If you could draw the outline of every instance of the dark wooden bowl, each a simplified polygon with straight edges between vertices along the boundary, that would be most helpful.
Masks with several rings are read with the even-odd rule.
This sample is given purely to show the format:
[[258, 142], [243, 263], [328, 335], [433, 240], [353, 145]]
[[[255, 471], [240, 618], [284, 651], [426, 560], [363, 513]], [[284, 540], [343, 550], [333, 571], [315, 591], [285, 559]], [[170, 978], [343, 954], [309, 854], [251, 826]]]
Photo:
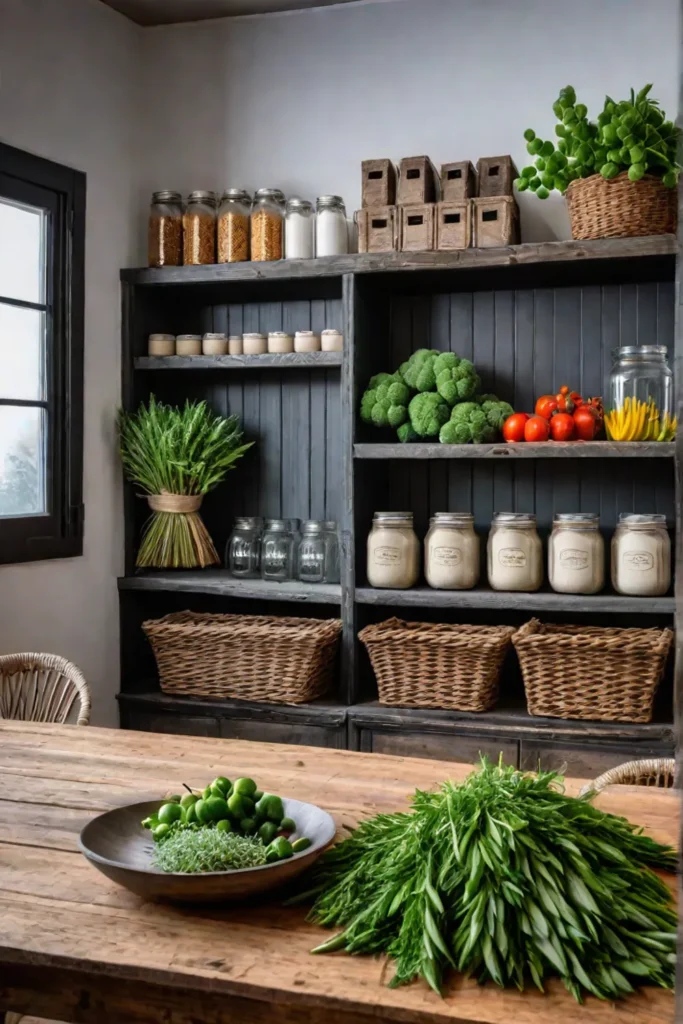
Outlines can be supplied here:
[[331, 816], [317, 806], [283, 797], [285, 815], [296, 821], [297, 829], [293, 839], [306, 835], [311, 841], [311, 847], [289, 859], [257, 867], [223, 872], [188, 874], [162, 872], [152, 866], [154, 842], [149, 832], [139, 822], [158, 810], [163, 801], [150, 801], [130, 805], [101, 814], [83, 828], [79, 841], [81, 851], [94, 866], [109, 878], [147, 900], [162, 900], [190, 903], [243, 900], [286, 885], [310, 866], [331, 844], [335, 835], [335, 825]]

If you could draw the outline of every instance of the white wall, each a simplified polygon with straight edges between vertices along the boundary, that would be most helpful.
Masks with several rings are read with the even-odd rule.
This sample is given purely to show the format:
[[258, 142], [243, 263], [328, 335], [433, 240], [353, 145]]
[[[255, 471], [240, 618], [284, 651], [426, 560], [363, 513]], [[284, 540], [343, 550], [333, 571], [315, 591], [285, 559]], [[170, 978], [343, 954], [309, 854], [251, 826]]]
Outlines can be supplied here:
[[61, 654], [80, 665], [92, 688], [94, 700], [93, 723], [115, 725], [118, 719], [114, 695], [118, 689], [118, 616], [116, 577], [122, 571], [122, 526], [119, 465], [115, 456], [113, 418], [120, 393], [120, 336], [119, 267], [139, 262], [135, 142], [139, 96], [140, 44], [143, 31], [95, 0], [0, 0], [0, 140], [87, 173], [85, 345], [85, 537], [83, 558], [0, 567], [0, 653], [33, 649]]
[[[365, 158], [429, 154], [435, 162], [511, 153], [520, 167], [529, 161], [521, 137], [526, 126], [552, 137], [555, 120], [551, 107], [561, 86], [571, 83], [593, 113], [607, 92], [620, 98], [649, 81], [670, 116], [676, 116], [678, 31], [676, 0], [650, 0], [643, 4], [618, 0], [400, 0], [388, 3], [353, 4], [292, 14], [227, 20], [149, 30], [145, 36], [147, 84], [154, 106], [155, 131], [148, 137], [147, 186], [182, 189], [272, 185], [310, 198], [328, 192], [344, 195], [349, 212], [360, 205], [360, 161]], [[543, 202], [528, 195], [521, 197], [523, 235], [526, 240], [570, 236], [562, 199]]]

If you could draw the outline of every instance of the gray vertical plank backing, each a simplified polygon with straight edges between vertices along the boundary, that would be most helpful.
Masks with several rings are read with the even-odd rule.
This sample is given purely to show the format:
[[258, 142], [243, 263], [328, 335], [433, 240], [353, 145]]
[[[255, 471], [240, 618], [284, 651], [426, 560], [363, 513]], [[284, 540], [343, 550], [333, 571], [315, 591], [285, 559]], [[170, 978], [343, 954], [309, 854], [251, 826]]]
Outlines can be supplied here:
[[357, 698], [357, 629], [355, 595], [355, 574], [354, 471], [353, 448], [355, 425], [355, 394], [364, 384], [356, 379], [356, 336], [360, 345], [361, 334], [356, 332], [356, 323], [361, 321], [360, 298], [355, 275], [345, 275], [343, 279], [342, 304], [342, 320], [345, 345], [341, 376], [341, 420], [340, 425], [342, 498], [339, 516], [341, 551], [341, 605], [342, 629], [340, 680], [340, 698], [347, 703], [353, 703]]

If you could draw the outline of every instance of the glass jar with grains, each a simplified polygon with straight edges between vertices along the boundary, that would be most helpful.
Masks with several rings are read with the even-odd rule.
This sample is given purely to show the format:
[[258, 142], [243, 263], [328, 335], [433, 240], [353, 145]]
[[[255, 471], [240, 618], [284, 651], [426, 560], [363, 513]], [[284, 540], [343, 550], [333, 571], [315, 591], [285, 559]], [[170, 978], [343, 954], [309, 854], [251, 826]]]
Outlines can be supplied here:
[[430, 528], [424, 541], [425, 577], [427, 584], [436, 589], [448, 589], [457, 590], [470, 589], [477, 585], [480, 572], [480, 552], [479, 539], [474, 530], [472, 513], [449, 513], [435, 513], [430, 522]]
[[182, 264], [183, 213], [181, 193], [173, 191], [158, 191], [153, 193], [148, 220], [148, 263], [150, 267], [178, 266]]
[[287, 200], [285, 222], [285, 258], [290, 259], [302, 258], [306, 259], [314, 257], [314, 224], [313, 205], [308, 201], [297, 197], [293, 197]]
[[604, 587], [604, 542], [600, 532], [598, 515], [590, 513], [574, 513], [570, 514], [555, 514], [552, 531], [548, 544], [548, 578], [553, 590], [561, 593], [596, 594]]
[[413, 515], [409, 512], [374, 512], [372, 527], [367, 539], [367, 578], [371, 587], [397, 589], [408, 589], [417, 582], [419, 575], [419, 541], [413, 529]]
[[215, 263], [216, 251], [216, 198], [214, 192], [204, 191], [194, 191], [189, 195], [186, 209], [183, 218], [183, 261], [185, 265], [206, 265]]
[[620, 514], [618, 524], [612, 540], [611, 576], [614, 589], [620, 594], [636, 596], [660, 596], [668, 591], [671, 581], [671, 545], [664, 515]]
[[498, 591], [537, 591], [543, 580], [543, 562], [542, 545], [536, 530], [536, 516], [532, 514], [504, 513], [495, 513], [488, 539], [487, 557], [489, 586]]
[[217, 263], [243, 262], [249, 260], [249, 244], [251, 199], [249, 193], [242, 189], [233, 188], [227, 190], [223, 193], [217, 220]]
[[282, 259], [283, 255], [284, 216], [285, 202], [285, 196], [279, 189], [263, 188], [256, 192], [251, 214], [251, 261], [270, 261]]
[[316, 203], [317, 214], [316, 219], [316, 257], [344, 254], [348, 253], [348, 227], [344, 202], [340, 196], [331, 195], [319, 196]]

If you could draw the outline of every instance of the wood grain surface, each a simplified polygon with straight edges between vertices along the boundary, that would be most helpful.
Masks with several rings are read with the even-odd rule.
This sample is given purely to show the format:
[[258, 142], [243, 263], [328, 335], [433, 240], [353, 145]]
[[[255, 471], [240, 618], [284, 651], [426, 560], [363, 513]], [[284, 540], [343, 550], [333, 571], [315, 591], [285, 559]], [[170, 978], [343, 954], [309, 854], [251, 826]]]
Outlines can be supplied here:
[[[184, 782], [197, 786], [217, 774], [256, 776], [262, 787], [320, 804], [334, 816], [338, 830], [378, 811], [404, 808], [414, 787], [432, 788], [446, 777], [460, 779], [470, 770], [463, 764], [300, 747], [74, 727], [1, 722], [0, 731], [0, 1008], [85, 1024], [197, 1024], [257, 1024], [363, 1024], [397, 1022], [408, 1024], [577, 1024], [669, 1024], [675, 1019], [672, 994], [650, 988], [616, 1006], [589, 999], [580, 1009], [558, 983], [549, 984], [547, 995], [500, 990], [458, 980], [451, 983], [443, 1000], [420, 982], [397, 991], [385, 987], [391, 970], [383, 961], [339, 955], [312, 958], [308, 952], [321, 938], [321, 930], [305, 921], [305, 910], [268, 903], [251, 907], [182, 909], [146, 903], [98, 874], [77, 851], [77, 833], [90, 818], [104, 810], [160, 795]], [[678, 797], [671, 792], [619, 787], [601, 793], [599, 805], [645, 826], [656, 839], [674, 843], [678, 832]], [[568, 791], [577, 792], [582, 780], [569, 780]]]

